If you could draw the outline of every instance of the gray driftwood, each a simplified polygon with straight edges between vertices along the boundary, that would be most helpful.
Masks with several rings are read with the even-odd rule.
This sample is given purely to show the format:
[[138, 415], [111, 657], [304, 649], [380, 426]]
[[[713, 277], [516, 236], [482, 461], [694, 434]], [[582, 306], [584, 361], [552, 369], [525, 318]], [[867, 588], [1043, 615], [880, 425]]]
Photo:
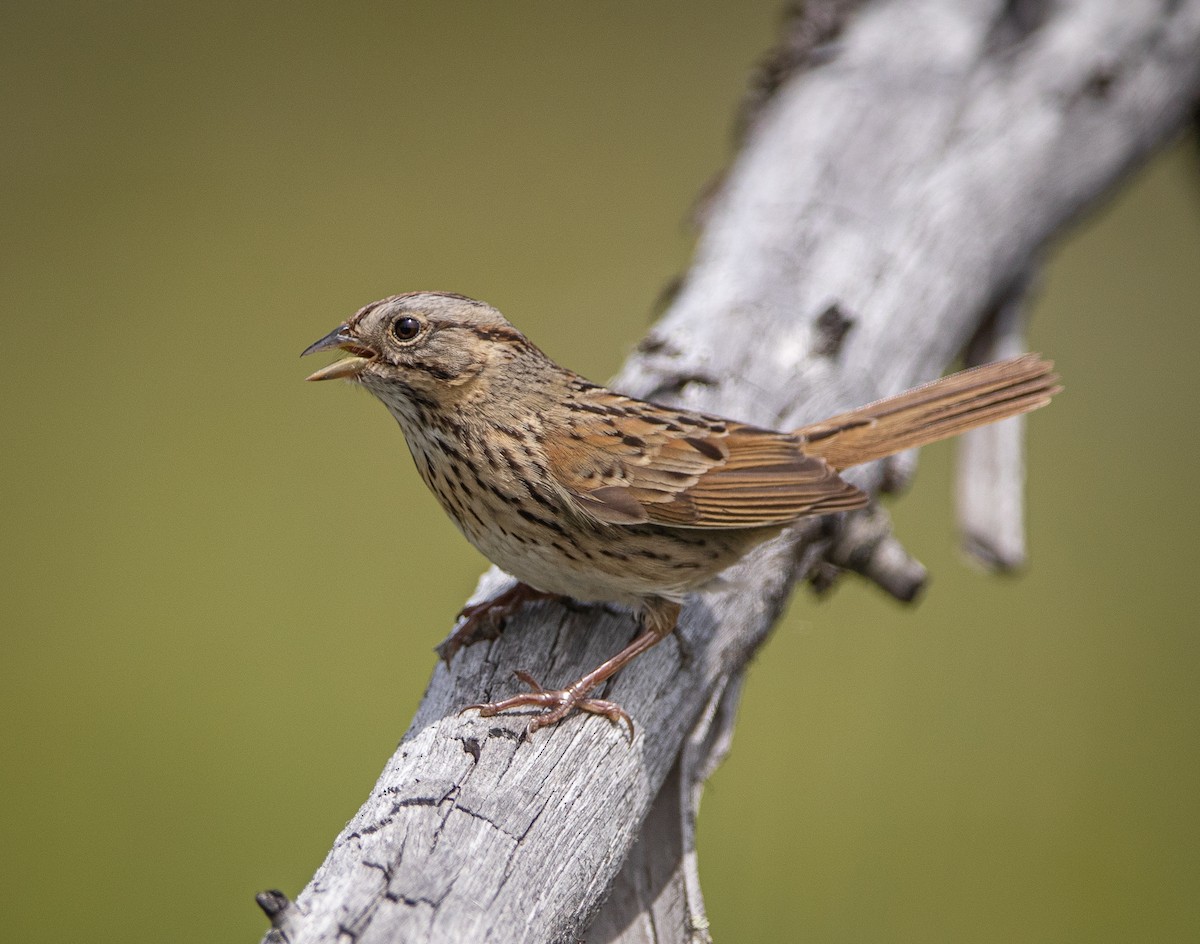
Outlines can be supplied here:
[[[764, 69], [746, 117], [740, 152], [706, 207], [695, 260], [674, 300], [614, 384], [619, 390], [789, 428], [931, 379], [961, 354], [990, 357], [1021, 346], [1020, 299], [1047, 241], [1187, 122], [1200, 90], [1200, 0], [1057, 0], [899, 0], [852, 3], [825, 0], [790, 18], [784, 43]], [[850, 529], [828, 521], [806, 522], [735, 569], [721, 586], [690, 601], [679, 634], [622, 672], [607, 691], [637, 719], [636, 737], [596, 717], [578, 716], [526, 740], [520, 715], [484, 720], [459, 708], [518, 690], [511, 671], [524, 666], [551, 683], [569, 681], [621, 647], [635, 631], [629, 613], [533, 604], [497, 640], [475, 645], [435, 671], [418, 713], [368, 799], [294, 903], [274, 892], [259, 897], [274, 924], [268, 942], [691, 942], [708, 940], [691, 841], [700, 785], [728, 746], [743, 668], [768, 633], [797, 578], [828, 582], [837, 564], [854, 566], [900, 597], [914, 594], [923, 576], [879, 518], [866, 515]], [[1020, 561], [1020, 437], [1012, 426], [969, 448], [962, 472], [963, 517], [971, 545], [1000, 567]], [[856, 484], [876, 492], [911, 473], [910, 458], [852, 472]], [[477, 597], [503, 584], [503, 575], [486, 574]]]

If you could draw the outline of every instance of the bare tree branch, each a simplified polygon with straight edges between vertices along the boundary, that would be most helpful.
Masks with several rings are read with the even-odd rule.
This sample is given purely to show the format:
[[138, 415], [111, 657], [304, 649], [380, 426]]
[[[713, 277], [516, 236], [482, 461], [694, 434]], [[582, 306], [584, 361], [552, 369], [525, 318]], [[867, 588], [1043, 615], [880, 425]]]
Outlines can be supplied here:
[[[1200, 0], [1008, 0], [877, 0], [812, 5], [827, 21], [792, 20], [799, 51], [778, 61], [748, 114], [743, 148], [708, 203], [695, 260], [668, 309], [614, 385], [620, 390], [777, 427], [793, 427], [932, 378], [964, 350], [1038, 259], [1045, 243], [1190, 120], [1200, 87]], [[620, 648], [635, 630], [629, 613], [533, 604], [498, 639], [463, 650], [449, 669], [439, 664], [415, 719], [367, 800], [295, 903], [267, 894], [271, 941], [569, 942], [706, 941], [691, 837], [699, 787], [728, 744], [742, 671], [776, 619], [795, 580], [837, 563], [866, 571], [900, 597], [920, 584], [920, 572], [885, 530], [865, 527], [862, 541], [826, 521], [805, 522], [734, 568], [720, 586], [688, 602], [678, 635], [622, 671], [607, 690], [638, 722], [632, 743], [618, 727], [582, 714], [524, 740], [522, 716], [481, 719], [458, 708], [515, 692], [512, 669], [530, 668], [549, 683], [574, 678]], [[856, 484], [874, 492], [906, 472], [903, 460], [851, 472]], [[1006, 561], [1021, 554], [1011, 534], [967, 516], [969, 525]], [[1012, 497], [1020, 468], [1005, 445], [995, 488]], [[1000, 326], [991, 345], [1013, 344], [1017, 329]], [[506, 578], [489, 572], [477, 594], [492, 592]]]
[[[996, 424], [971, 431], [961, 437], [959, 445], [956, 505], [965, 550], [985, 566], [1004, 573], [1020, 567], [1025, 561], [1024, 521], [1024, 417], [1016, 417], [1013, 422]], [[991, 312], [967, 347], [964, 360], [971, 366], [1012, 356], [1025, 350], [1025, 319], [1030, 280], [1022, 278]]]

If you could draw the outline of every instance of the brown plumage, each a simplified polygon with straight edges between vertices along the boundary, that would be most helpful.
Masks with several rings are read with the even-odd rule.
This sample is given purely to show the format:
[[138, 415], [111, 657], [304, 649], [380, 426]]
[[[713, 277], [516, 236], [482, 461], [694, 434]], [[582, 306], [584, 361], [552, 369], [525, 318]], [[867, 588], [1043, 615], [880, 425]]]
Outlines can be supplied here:
[[592, 689], [673, 630], [685, 594], [702, 586], [748, 551], [799, 517], [846, 511], [865, 506], [869, 497], [839, 476], [839, 471], [1043, 406], [1060, 389], [1050, 363], [1033, 354], [970, 369], [787, 434], [626, 397], [589, 382], [549, 360], [494, 308], [459, 295], [413, 292], [368, 305], [304, 353], [339, 348], [352, 355], [312, 375], [309, 379], [351, 378], [377, 395], [401, 425], [420, 474], [466, 537], [486, 556], [520, 581], [515, 589], [464, 611], [465, 620], [439, 650], [447, 660], [478, 633], [492, 631], [504, 616], [535, 595], [630, 603], [643, 613], [644, 631], [629, 647], [564, 690], [545, 691], [525, 673], [519, 675], [533, 690], [490, 705], [472, 705], [486, 715], [527, 704], [550, 709], [530, 722], [530, 730], [559, 721], [575, 707], [628, 722], [628, 716], [611, 702], [586, 697]]

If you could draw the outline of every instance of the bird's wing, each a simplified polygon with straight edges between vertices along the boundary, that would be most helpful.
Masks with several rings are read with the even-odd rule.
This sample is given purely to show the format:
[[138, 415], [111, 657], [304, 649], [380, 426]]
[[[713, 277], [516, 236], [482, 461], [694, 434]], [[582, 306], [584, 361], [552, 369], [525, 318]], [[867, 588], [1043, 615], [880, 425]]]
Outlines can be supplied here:
[[627, 525], [653, 523], [685, 528], [749, 528], [786, 523], [800, 516], [848, 510], [866, 505], [868, 496], [844, 481], [825, 460], [804, 454], [800, 438], [687, 411], [675, 410], [627, 398], [596, 387], [573, 399], [564, 429], [544, 445], [551, 475], [585, 516], [609, 524]]

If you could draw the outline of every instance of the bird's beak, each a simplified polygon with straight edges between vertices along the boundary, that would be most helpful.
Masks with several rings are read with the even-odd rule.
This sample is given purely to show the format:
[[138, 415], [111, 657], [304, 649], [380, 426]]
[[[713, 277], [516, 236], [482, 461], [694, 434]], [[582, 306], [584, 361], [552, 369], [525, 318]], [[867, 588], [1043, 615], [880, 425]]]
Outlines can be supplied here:
[[352, 356], [337, 361], [309, 375], [305, 380], [316, 381], [356, 376], [376, 356], [375, 352], [358, 341], [351, 332], [348, 324], [344, 323], [302, 351], [302, 357], [313, 353], [335, 349], [349, 352]]

